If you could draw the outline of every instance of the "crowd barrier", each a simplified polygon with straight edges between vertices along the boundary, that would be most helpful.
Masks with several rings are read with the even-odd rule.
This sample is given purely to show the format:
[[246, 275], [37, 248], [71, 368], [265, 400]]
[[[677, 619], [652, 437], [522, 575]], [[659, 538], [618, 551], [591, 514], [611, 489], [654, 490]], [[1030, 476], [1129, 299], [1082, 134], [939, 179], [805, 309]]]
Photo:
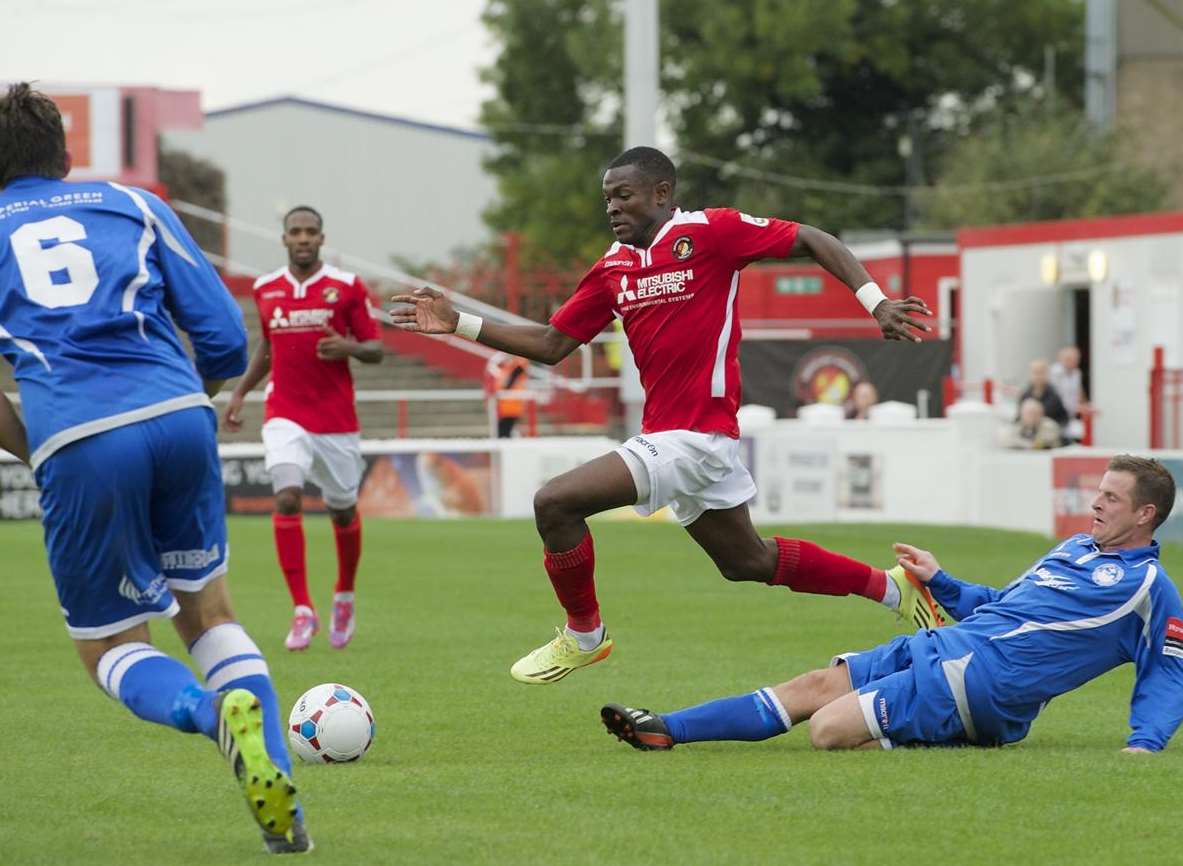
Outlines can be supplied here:
[[[740, 452], [755, 478], [759, 493], [749, 506], [757, 523], [917, 523], [994, 527], [1061, 536], [1089, 529], [1092, 497], [1113, 449], [1074, 447], [1051, 451], [1013, 452], [997, 448], [998, 418], [986, 405], [958, 403], [946, 418], [917, 420], [887, 413], [877, 421], [763, 419], [746, 427]], [[534, 493], [546, 480], [615, 448], [616, 440], [596, 436], [517, 439], [406, 439], [363, 442], [365, 469], [358, 508], [368, 516], [427, 518], [470, 517], [530, 518]], [[267, 514], [272, 510], [272, 493], [260, 443], [222, 445], [221, 450], [228, 511], [233, 514]], [[38, 494], [31, 472], [21, 464], [0, 456], [0, 519], [29, 519], [39, 517]], [[1183, 451], [1142, 452], [1160, 457], [1183, 489]], [[1183, 540], [1182, 507], [1157, 533], [1161, 540]], [[305, 506], [310, 512], [324, 509], [313, 488], [307, 489]]]

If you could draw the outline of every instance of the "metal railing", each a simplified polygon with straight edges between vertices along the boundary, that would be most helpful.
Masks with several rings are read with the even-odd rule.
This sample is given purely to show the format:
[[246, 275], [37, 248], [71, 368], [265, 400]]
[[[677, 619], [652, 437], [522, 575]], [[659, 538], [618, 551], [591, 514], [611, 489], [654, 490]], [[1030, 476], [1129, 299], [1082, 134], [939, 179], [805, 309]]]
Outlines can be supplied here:
[[[472, 297], [452, 288], [410, 274], [397, 268], [367, 260], [330, 245], [321, 247], [322, 255], [358, 271], [411, 288], [428, 287], [444, 293], [460, 309], [500, 323], [526, 325], [534, 325], [538, 323]], [[597, 387], [619, 387], [619, 377], [594, 377], [591, 345], [581, 345], [579, 350], [581, 354], [580, 375], [577, 379], [547, 369], [531, 368], [527, 375], [546, 388], [562, 388], [578, 392]], [[263, 239], [274, 240], [276, 230], [264, 228], [220, 212], [178, 199], [169, 202], [176, 211]], [[488, 359], [496, 350], [453, 335], [436, 336], [456, 349]], [[234, 261], [206, 252], [207, 257], [226, 268], [256, 276], [264, 272], [253, 266]], [[612, 334], [600, 334], [592, 343], [613, 342], [618, 338]]]

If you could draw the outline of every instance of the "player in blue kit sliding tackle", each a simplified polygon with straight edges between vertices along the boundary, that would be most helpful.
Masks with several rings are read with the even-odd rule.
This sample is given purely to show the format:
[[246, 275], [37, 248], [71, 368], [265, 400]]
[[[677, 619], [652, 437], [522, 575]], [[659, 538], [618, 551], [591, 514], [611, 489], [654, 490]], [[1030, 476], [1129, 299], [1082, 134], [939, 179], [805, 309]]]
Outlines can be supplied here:
[[[46, 548], [65, 623], [85, 667], [100, 687], [142, 719], [212, 738], [230, 762], [271, 853], [292, 853], [311, 849], [293, 784], [277, 698], [261, 651], [234, 618], [226, 586], [227, 541], [212, 395], [246, 367], [247, 339], [240, 311], [175, 214], [151, 193], [113, 183], [66, 183], [69, 166], [61, 117], [52, 100], [18, 83], [0, 99], [0, 352], [15, 369], [27, 431], [6, 397], [0, 394], [0, 445], [31, 465], [40, 488]], [[186, 665], [151, 646], [147, 621], [169, 616], [205, 679], [202, 686]], [[196, 357], [196, 369], [184, 351], [172, 322], [188, 332]]]
[[1124, 663], [1136, 665], [1126, 752], [1162, 751], [1183, 719], [1183, 601], [1161, 565], [1153, 532], [1170, 515], [1176, 488], [1170, 473], [1157, 461], [1124, 455], [1111, 460], [1092, 505], [1092, 533], [1075, 535], [1056, 546], [1025, 573], [1001, 589], [960, 581], [943, 571], [931, 553], [906, 545], [895, 545], [900, 564], [921, 581], [958, 624], [901, 637], [868, 651], [837, 656], [830, 667], [808, 673], [777, 686], [665, 714], [610, 703], [600, 711], [608, 731], [641, 750], [663, 750], [680, 743], [713, 740], [764, 740], [809, 719], [812, 745], [823, 749], [890, 748], [896, 745], [1001, 745], [1022, 740], [1045, 703]]

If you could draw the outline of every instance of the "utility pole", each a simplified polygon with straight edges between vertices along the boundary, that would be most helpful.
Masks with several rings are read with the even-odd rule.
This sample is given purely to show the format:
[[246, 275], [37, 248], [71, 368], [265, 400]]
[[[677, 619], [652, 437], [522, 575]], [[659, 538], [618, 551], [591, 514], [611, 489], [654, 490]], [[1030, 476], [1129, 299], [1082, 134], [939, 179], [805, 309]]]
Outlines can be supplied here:
[[[624, 18], [624, 149], [639, 146], [655, 146], [659, 97], [659, 69], [658, 0], [623, 0]], [[617, 336], [622, 341], [620, 357], [620, 396], [625, 415], [625, 435], [640, 433], [644, 396], [639, 375], [623, 333]]]
[[1087, 118], [1097, 130], [1107, 130], [1113, 127], [1116, 109], [1117, 40], [1117, 13], [1116, 0], [1087, 0], [1086, 13], [1085, 93]]

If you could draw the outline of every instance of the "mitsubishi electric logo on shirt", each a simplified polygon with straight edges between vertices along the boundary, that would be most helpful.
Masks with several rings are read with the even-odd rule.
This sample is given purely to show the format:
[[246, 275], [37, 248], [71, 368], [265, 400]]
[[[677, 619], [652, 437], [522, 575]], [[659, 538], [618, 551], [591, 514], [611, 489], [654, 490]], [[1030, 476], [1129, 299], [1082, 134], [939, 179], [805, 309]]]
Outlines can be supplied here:
[[282, 307], [277, 306], [274, 310], [268, 324], [269, 330], [304, 330], [318, 328], [328, 323], [331, 319], [333, 314], [332, 310], [320, 308], [291, 310], [286, 316]]
[[627, 275], [621, 277], [620, 290], [616, 299], [617, 306], [624, 310], [637, 308], [665, 302], [669, 300], [685, 300], [693, 295], [685, 295], [689, 284], [694, 278], [693, 269], [684, 269], [652, 275], [635, 280], [634, 287], [630, 288], [630, 283]]

